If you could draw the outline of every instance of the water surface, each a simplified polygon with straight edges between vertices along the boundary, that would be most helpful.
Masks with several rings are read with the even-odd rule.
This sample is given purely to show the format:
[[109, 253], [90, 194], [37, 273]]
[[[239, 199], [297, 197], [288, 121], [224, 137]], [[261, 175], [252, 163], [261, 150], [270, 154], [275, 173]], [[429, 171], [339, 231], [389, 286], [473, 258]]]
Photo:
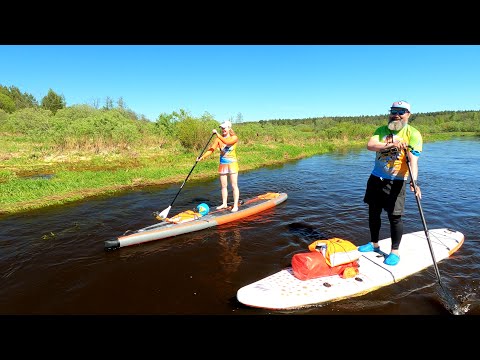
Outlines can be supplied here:
[[[366, 183], [374, 162], [374, 154], [364, 149], [311, 157], [279, 166], [241, 173], [238, 180], [242, 199], [269, 191], [288, 192], [287, 201], [259, 216], [189, 234], [106, 252], [103, 247], [104, 241], [155, 222], [152, 212], [166, 209], [182, 184], [133, 191], [113, 197], [103, 197], [70, 205], [45, 209], [5, 218], [0, 221], [0, 315], [346, 315], [441, 315], [448, 314], [438, 295], [436, 275], [433, 266], [399, 282], [358, 297], [299, 310], [273, 311], [247, 307], [236, 301], [236, 291], [241, 287], [289, 266], [293, 254], [307, 250], [308, 244], [321, 236], [346, 238], [358, 245], [368, 242], [367, 207], [362, 201]], [[443, 283], [455, 298], [468, 303], [467, 315], [480, 315], [480, 307], [477, 293], [480, 279], [480, 223], [479, 208], [480, 140], [476, 138], [460, 139], [424, 144], [424, 152], [420, 159], [421, 205], [429, 229], [447, 227], [464, 232], [466, 239], [461, 249], [451, 257], [438, 265]], [[202, 202], [215, 206], [220, 202], [219, 180], [196, 181], [194, 172], [171, 208], [170, 215], [192, 208]], [[408, 192], [404, 222], [405, 232], [421, 231], [423, 227], [414, 195]], [[389, 238], [388, 221], [385, 214], [381, 238]]]

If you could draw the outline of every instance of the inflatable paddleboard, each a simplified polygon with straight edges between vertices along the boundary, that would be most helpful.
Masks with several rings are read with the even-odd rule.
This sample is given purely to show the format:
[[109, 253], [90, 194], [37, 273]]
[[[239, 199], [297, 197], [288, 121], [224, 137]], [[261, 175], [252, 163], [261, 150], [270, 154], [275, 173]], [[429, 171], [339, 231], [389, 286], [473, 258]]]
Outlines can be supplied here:
[[[359, 274], [350, 278], [343, 278], [337, 275], [307, 280], [300, 280], [295, 277], [291, 267], [286, 268], [276, 273], [241, 288], [237, 292], [237, 298], [240, 303], [253, 307], [275, 310], [300, 308], [323, 303], [336, 301], [350, 297], [363, 295], [379, 288], [399, 281], [410, 275], [414, 274], [433, 265], [433, 259], [424, 230], [403, 235], [400, 247], [400, 262], [394, 266], [387, 265], [383, 263], [385, 257], [390, 253], [391, 239], [389, 238], [379, 241], [381, 252], [362, 252], [358, 261], [359, 267]], [[436, 262], [446, 259], [460, 248], [464, 241], [464, 235], [460, 232], [446, 228], [432, 229], [428, 232]]]
[[[225, 209], [211, 211], [206, 215], [185, 222], [175, 223], [169, 221], [165, 221], [134, 231], [128, 231], [123, 235], [112, 240], [108, 240], [104, 242], [104, 250], [112, 250], [127, 246], [134, 245], [175, 236], [204, 229], [242, 219], [269, 209], [285, 201], [288, 197], [286, 193], [269, 192], [248, 199], [242, 200], [239, 205], [239, 209], [235, 212], [231, 212], [231, 205]], [[176, 218], [175, 216], [170, 219]]]

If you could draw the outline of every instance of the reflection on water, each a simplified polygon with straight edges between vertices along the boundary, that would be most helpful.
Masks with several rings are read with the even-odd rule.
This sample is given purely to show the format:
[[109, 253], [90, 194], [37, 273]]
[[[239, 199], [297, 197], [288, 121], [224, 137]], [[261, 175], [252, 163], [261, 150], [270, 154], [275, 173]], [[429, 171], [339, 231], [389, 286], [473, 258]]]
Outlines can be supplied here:
[[[179, 189], [179, 184], [132, 191], [113, 197], [103, 197], [70, 205], [40, 210], [2, 219], [0, 230], [0, 314], [197, 314], [252, 315], [281, 314], [310, 315], [449, 314], [438, 291], [437, 277], [432, 266], [397, 283], [355, 298], [296, 310], [277, 312], [246, 307], [236, 301], [236, 292], [240, 287], [276, 272], [289, 265], [293, 254], [305, 251], [310, 243], [320, 238], [341, 237], [359, 245], [369, 240], [367, 207], [363, 202], [364, 189], [375, 158], [372, 153], [362, 149], [313, 157], [279, 166], [241, 173], [239, 177], [241, 196], [246, 198], [269, 191], [288, 192], [288, 201], [257, 216], [214, 228], [108, 252], [103, 249], [104, 241], [154, 223], [153, 212], [166, 208]], [[480, 224], [479, 207], [480, 141], [476, 138], [462, 139], [426, 144], [419, 162], [422, 188], [422, 207], [428, 229], [447, 227], [463, 232], [466, 238], [462, 248], [450, 258], [437, 264], [442, 282], [468, 315], [480, 314], [478, 290], [480, 279]], [[220, 202], [219, 180], [197, 181], [193, 173], [171, 211], [176, 213], [193, 207], [202, 201], [213, 207]], [[405, 232], [422, 231], [422, 223], [414, 196], [410, 194], [406, 199]], [[388, 221], [385, 214], [381, 238], [389, 237]]]
[[238, 253], [239, 248], [241, 239], [240, 231], [238, 228], [234, 228], [230, 235], [223, 231], [219, 231], [219, 243], [222, 253], [221, 252], [220, 262], [226, 279], [230, 278], [237, 270], [242, 261], [242, 257]]

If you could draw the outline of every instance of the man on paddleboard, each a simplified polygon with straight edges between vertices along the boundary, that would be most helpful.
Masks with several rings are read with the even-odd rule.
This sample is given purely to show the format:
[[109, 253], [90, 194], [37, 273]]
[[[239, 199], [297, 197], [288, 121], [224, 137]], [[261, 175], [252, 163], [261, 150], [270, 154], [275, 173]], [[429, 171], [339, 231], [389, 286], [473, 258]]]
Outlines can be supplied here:
[[[390, 225], [390, 232], [392, 241], [390, 254], [385, 258], [384, 263], [388, 265], [397, 265], [400, 260], [399, 248], [403, 233], [403, 220], [407, 181], [410, 176], [410, 190], [415, 191], [412, 181], [416, 184], [416, 196], [421, 197], [420, 187], [417, 182], [418, 174], [418, 160], [422, 150], [423, 141], [420, 132], [408, 123], [411, 113], [411, 105], [405, 101], [397, 101], [392, 104], [387, 124], [377, 128], [367, 144], [367, 149], [376, 152], [375, 163], [367, 183], [364, 200], [369, 206], [369, 225], [371, 241], [358, 247], [359, 252], [379, 251], [379, 236], [381, 225], [381, 213], [383, 209], [387, 212]], [[408, 156], [412, 173], [409, 174], [406, 156]]]
[[231, 211], [234, 212], [238, 211], [239, 199], [238, 174], [239, 168], [236, 153], [236, 147], [239, 139], [233, 130], [231, 122], [227, 120], [220, 125], [222, 131], [222, 135], [218, 134], [217, 130], [213, 128], [212, 132], [216, 134], [216, 138], [212, 146], [201, 156], [196, 160], [199, 161], [203, 160], [214, 152], [217, 147], [220, 151], [220, 162], [218, 170], [220, 176], [222, 203], [217, 209], [227, 208], [228, 190], [227, 185], [228, 187], [227, 174], [230, 178], [230, 183], [232, 188], [234, 203]]

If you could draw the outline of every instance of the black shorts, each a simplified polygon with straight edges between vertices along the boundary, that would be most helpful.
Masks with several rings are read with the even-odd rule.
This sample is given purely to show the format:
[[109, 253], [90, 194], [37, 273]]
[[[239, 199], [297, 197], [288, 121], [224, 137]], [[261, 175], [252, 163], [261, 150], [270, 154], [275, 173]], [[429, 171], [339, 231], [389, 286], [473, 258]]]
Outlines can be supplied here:
[[381, 207], [389, 214], [398, 215], [404, 215], [404, 211], [406, 192], [406, 180], [394, 180], [382, 179], [371, 174], [368, 180], [364, 198], [364, 202], [373, 205]]

